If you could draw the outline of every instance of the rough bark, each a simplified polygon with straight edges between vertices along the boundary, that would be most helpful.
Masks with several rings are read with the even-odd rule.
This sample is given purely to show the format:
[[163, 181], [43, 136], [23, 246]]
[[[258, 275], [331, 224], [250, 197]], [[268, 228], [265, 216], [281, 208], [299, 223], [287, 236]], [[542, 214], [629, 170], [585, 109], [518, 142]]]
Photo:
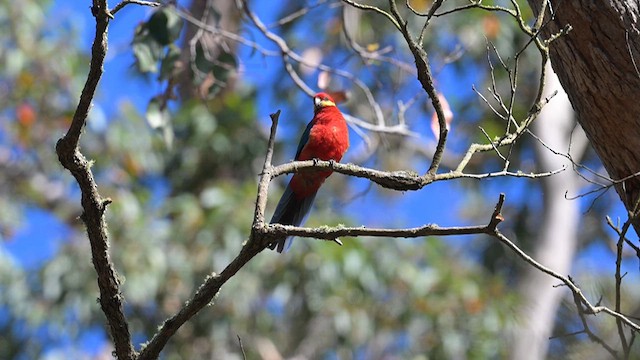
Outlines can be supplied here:
[[[541, 230], [533, 241], [534, 247], [532, 254], [534, 258], [560, 273], [569, 274], [578, 243], [579, 202], [567, 200], [564, 196], [565, 191], [575, 192], [580, 180], [577, 174], [571, 170], [571, 164], [569, 160], [551, 152], [541, 144], [536, 145], [537, 159], [541, 171], [565, 166], [568, 170], [554, 176], [541, 179], [544, 189], [544, 207]], [[546, 358], [550, 337], [553, 329], [556, 312], [565, 292], [563, 288], [554, 287], [558, 281], [537, 269], [530, 267], [519, 282], [519, 293], [522, 300], [517, 312], [518, 326], [514, 332], [511, 353], [513, 359], [530, 360]], [[549, 67], [546, 78], [545, 98], [557, 89], [558, 93], [545, 107], [534, 124], [534, 131], [546, 145], [559, 152], [564, 152], [568, 150], [574, 123], [574, 115], [566, 94], [562, 89], [556, 75]], [[586, 141], [573, 141], [571, 154], [578, 159], [586, 146]], [[580, 132], [579, 136], [584, 140], [584, 135]]]
[[[573, 29], [569, 34], [552, 43], [550, 53], [552, 65], [575, 110], [579, 122], [612, 179], [620, 180], [640, 171], [640, 76], [633, 63], [640, 65], [640, 6], [638, 0], [573, 0], [551, 2], [555, 17], [542, 31], [543, 35], [548, 36], [567, 24], [571, 25]], [[616, 190], [628, 210], [632, 210], [640, 194], [640, 178], [633, 177], [616, 185]], [[528, 0], [534, 11], [538, 12], [544, 0]], [[640, 233], [640, 220], [633, 223], [636, 233]]]

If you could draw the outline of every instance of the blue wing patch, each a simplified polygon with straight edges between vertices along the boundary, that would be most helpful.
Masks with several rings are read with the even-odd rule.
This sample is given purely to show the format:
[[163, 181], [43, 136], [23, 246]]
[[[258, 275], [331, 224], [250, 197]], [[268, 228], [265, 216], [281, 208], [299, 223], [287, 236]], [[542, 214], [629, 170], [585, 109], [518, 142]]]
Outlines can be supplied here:
[[[277, 206], [273, 216], [270, 222], [286, 225], [300, 226], [307, 218], [316, 195], [315, 193], [302, 199], [297, 198], [289, 186], [288, 185]], [[273, 250], [277, 247], [277, 252], [281, 252], [285, 249], [288, 249], [292, 242], [293, 236], [289, 236], [289, 237], [277, 240], [270, 244], [269, 248]]]
[[308, 124], [300, 140], [299, 144], [297, 148], [296, 154], [294, 159], [298, 161], [301, 152], [304, 147], [307, 143], [309, 139], [309, 135], [312, 127], [313, 127], [314, 122], [313, 120], [308, 123]]

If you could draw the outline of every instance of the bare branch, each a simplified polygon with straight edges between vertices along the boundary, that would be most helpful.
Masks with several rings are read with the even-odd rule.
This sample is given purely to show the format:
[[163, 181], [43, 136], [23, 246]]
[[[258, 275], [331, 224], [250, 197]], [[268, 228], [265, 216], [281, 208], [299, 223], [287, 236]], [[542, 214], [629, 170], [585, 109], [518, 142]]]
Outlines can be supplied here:
[[573, 299], [583, 326], [583, 331], [574, 334], [586, 333], [590, 340], [598, 344], [604, 348], [614, 359], [618, 358], [616, 351], [603, 340], [594, 333], [591, 329], [586, 318], [585, 314], [584, 307], [579, 296], [575, 293], [573, 293]]
[[446, 124], [446, 118], [435, 87], [427, 54], [423, 47], [415, 40], [408, 30], [407, 23], [401, 16], [394, 0], [389, 0], [392, 15], [400, 25], [398, 28], [402, 34], [415, 60], [418, 80], [423, 88], [429, 96], [438, 118], [439, 132], [438, 143], [428, 170], [426, 174], [434, 175], [436, 174], [444, 153], [448, 131]]
[[256, 42], [247, 39], [243, 37], [219, 27], [208, 24], [192, 16], [189, 12], [178, 7], [173, 7], [174, 10], [179, 17], [203, 30], [222, 37], [228, 40], [230, 40], [249, 47], [265, 56], [280, 56], [279, 52], [267, 50], [261, 46]]
[[219, 274], [212, 273], [206, 279], [196, 292], [175, 315], [165, 321], [162, 325], [159, 330], [147, 344], [143, 344], [143, 348], [140, 352], [138, 360], [146, 360], [157, 359], [160, 353], [168, 341], [182, 325], [190, 319], [202, 309], [210, 303], [217, 294], [222, 286], [242, 268], [248, 262], [266, 247], [259, 242], [249, 239], [244, 245], [237, 257]]
[[[629, 246], [635, 251], [636, 255], [636, 256], [640, 261], [640, 247], [624, 236], [623, 237], [624, 239], [628, 246]], [[610, 227], [612, 229], [619, 235], [617, 236], [622, 236], [622, 232], [613, 222], [609, 216], [607, 216], [606, 219], [607, 223]]]
[[269, 184], [273, 177], [272, 165], [271, 162], [275, 144], [275, 140], [278, 122], [279, 122], [280, 110], [270, 115], [272, 122], [268, 144], [267, 153], [265, 157], [265, 161], [263, 167], [260, 181], [258, 185], [258, 191], [254, 216], [254, 226], [260, 227], [264, 226], [265, 220], [265, 213], [267, 201]]
[[622, 322], [636, 332], [640, 331], [640, 326], [632, 321], [624, 315], [616, 311], [610, 309], [604, 306], [597, 306], [592, 304], [585, 296], [579, 288], [570, 277], [566, 277], [543, 265], [536, 261], [522, 250], [509, 239], [496, 229], [492, 236], [496, 237], [502, 243], [510, 249], [523, 260], [535, 268], [559, 280], [570, 289], [577, 298], [577, 302], [584, 305], [584, 313], [586, 314], [595, 315], [602, 312], [607, 314]]
[[[633, 214], [631, 214], [623, 226], [618, 239], [616, 247], [617, 251], [616, 250], [615, 275], [614, 274], [615, 282], [615, 311], [621, 313], [621, 291], [622, 281], [621, 268], [623, 249], [624, 242], [626, 234], [632, 222]], [[616, 324], [619, 338], [621, 342], [623, 353], [627, 359], [629, 355], [629, 345], [624, 330], [622, 321], [620, 319], [616, 319]]]
[[276, 132], [280, 111], [271, 115], [272, 123], [262, 175], [259, 185], [253, 224], [250, 238], [243, 246], [240, 252], [232, 262], [219, 274], [211, 273], [189, 301], [173, 316], [165, 321], [157, 332], [148, 343], [144, 344], [138, 358], [140, 360], [147, 360], [156, 359], [169, 340], [181, 326], [212, 301], [222, 286], [246, 264], [265, 248], [267, 244], [259, 234], [260, 230], [264, 227], [264, 213], [266, 206], [268, 186], [272, 178], [270, 171]]
[[273, 167], [269, 172], [273, 178], [286, 173], [298, 172], [307, 169], [330, 169], [336, 172], [355, 177], [366, 178], [374, 182], [383, 187], [399, 191], [418, 190], [433, 182], [439, 181], [468, 178], [469, 179], [482, 179], [509, 176], [509, 177], [536, 178], [551, 176], [565, 170], [564, 168], [542, 173], [529, 173], [504, 171], [476, 174], [471, 174], [455, 171], [433, 175], [427, 174], [420, 176], [417, 173], [409, 171], [399, 171], [387, 172], [369, 168], [362, 167], [354, 164], [346, 164], [314, 159], [315, 160], [295, 161]]
[[153, 1], [133, 0], [124, 0], [119, 3], [110, 11], [111, 15], [114, 15], [127, 5], [131, 4], [135, 4], [143, 6], [156, 7], [160, 6], [162, 4], [161, 3]]
[[292, 236], [314, 238], [320, 240], [332, 241], [342, 245], [338, 238], [346, 236], [359, 236], [403, 238], [411, 238], [429, 236], [463, 235], [478, 234], [494, 234], [497, 226], [503, 219], [501, 212], [504, 201], [504, 194], [500, 194], [500, 198], [495, 207], [495, 209], [487, 225], [456, 227], [447, 227], [443, 228], [433, 224], [428, 224], [420, 227], [399, 229], [374, 228], [356, 227], [346, 227], [342, 226], [334, 227], [304, 228], [278, 224], [270, 224], [259, 229], [260, 233], [269, 238], [278, 238], [284, 236]]
[[311, 238], [322, 240], [333, 241], [338, 238], [347, 236], [354, 237], [366, 236], [373, 237], [404, 238], [411, 238], [429, 236], [464, 235], [487, 233], [487, 226], [449, 227], [442, 228], [434, 224], [428, 224], [420, 227], [399, 229], [377, 228], [355, 227], [346, 227], [342, 226], [332, 227], [328, 227], [308, 228], [277, 224], [270, 224], [262, 230], [264, 234], [268, 234], [273, 237], [292, 236]]
[[640, 71], [636, 62], [635, 57], [631, 48], [631, 45], [629, 39], [629, 34], [628, 30], [625, 30], [625, 41], [627, 46], [627, 50], [630, 56], [636, 75], [640, 78]]
[[392, 57], [385, 56], [383, 55], [393, 50], [393, 48], [389, 46], [373, 51], [369, 51], [358, 44], [351, 34], [347, 27], [348, 21], [346, 17], [347, 15], [346, 8], [343, 8], [343, 16], [342, 27], [343, 33], [348, 44], [358, 55], [362, 60], [364, 64], [368, 65], [374, 61], [386, 62], [410, 74], [416, 75], [416, 70], [414, 66], [408, 63]]
[[[242, 8], [245, 13], [263, 35], [273, 42], [280, 48], [285, 66], [285, 69], [296, 85], [308, 95], [312, 97], [315, 93], [300, 77], [291, 64], [290, 59], [306, 66], [335, 74], [349, 80], [362, 90], [370, 105], [376, 118], [378, 129], [383, 128], [385, 123], [383, 114], [379, 104], [376, 102], [372, 93], [368, 86], [361, 80], [349, 72], [333, 68], [323, 64], [316, 64], [310, 63], [290, 48], [284, 39], [268, 29], [257, 16], [250, 10], [246, 1], [242, 0]], [[386, 132], [393, 132], [386, 129]]]
[[[306, 6], [290, 14], [285, 16], [279, 20], [274, 23], [268, 25], [267, 28], [271, 29], [275, 27], [284, 25], [307, 14], [311, 10], [320, 6], [329, 1], [330, 0], [318, 0], [316, 3]], [[333, 3], [328, 5], [331, 7], [339, 6], [339, 3]]]
[[372, 11], [380, 14], [388, 18], [395, 27], [399, 30], [401, 29], [400, 25], [394, 16], [393, 16], [387, 12], [375, 6], [358, 3], [352, 0], [341, 0], [344, 2], [356, 8], [363, 10]]
[[105, 214], [107, 205], [111, 203], [110, 199], [101, 197], [91, 170], [91, 162], [86, 159], [79, 149], [79, 142], [82, 130], [85, 126], [91, 104], [98, 84], [103, 72], [103, 65], [107, 50], [107, 28], [112, 14], [108, 11], [106, 0], [94, 0], [91, 10], [96, 20], [96, 34], [93, 42], [89, 73], [70, 126], [65, 136], [57, 141], [56, 150], [60, 162], [75, 178], [80, 188], [82, 195], [81, 201], [83, 212], [80, 218], [84, 222], [91, 247], [92, 261], [97, 274], [101, 308], [107, 319], [110, 334], [113, 340], [116, 356], [121, 360], [134, 359], [136, 355], [131, 343], [131, 338], [126, 318], [123, 311], [123, 297], [120, 292], [120, 282], [116, 271], [109, 255], [109, 242]]

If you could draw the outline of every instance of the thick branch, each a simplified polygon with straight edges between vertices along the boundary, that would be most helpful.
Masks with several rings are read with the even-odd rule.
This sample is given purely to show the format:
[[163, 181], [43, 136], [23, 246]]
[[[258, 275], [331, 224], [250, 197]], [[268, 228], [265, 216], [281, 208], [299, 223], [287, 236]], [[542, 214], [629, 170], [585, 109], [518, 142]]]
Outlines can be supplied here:
[[271, 224], [261, 230], [266, 234], [274, 238], [280, 238], [284, 236], [308, 237], [323, 240], [333, 241], [338, 238], [348, 236], [354, 237], [363, 236], [378, 237], [401, 238], [412, 238], [429, 236], [465, 235], [491, 233], [491, 230], [486, 226], [440, 227], [435, 224], [428, 224], [420, 227], [412, 228], [395, 229], [379, 228], [353, 227], [329, 227], [307, 228], [276, 224]]
[[565, 170], [563, 168], [541, 173], [530, 173], [503, 171], [475, 174], [469, 174], [458, 171], [453, 171], [434, 175], [426, 174], [421, 176], [414, 172], [408, 171], [397, 171], [389, 172], [363, 167], [353, 164], [346, 164], [314, 159], [305, 161], [296, 161], [276, 166], [269, 170], [272, 178], [287, 173], [296, 172], [307, 169], [330, 169], [336, 172], [351, 176], [366, 178], [385, 188], [401, 191], [418, 190], [433, 182], [440, 181], [458, 179], [479, 179], [499, 177], [505, 177], [538, 178], [550, 176]]
[[[542, 32], [546, 37], [569, 25], [575, 30], [550, 46], [550, 53], [552, 64], [577, 114], [578, 120], [611, 178], [622, 179], [639, 172], [640, 159], [640, 130], [637, 119], [640, 112], [640, 104], [637, 100], [640, 78], [636, 73], [634, 65], [640, 51], [640, 9], [637, 1], [613, 0], [594, 2], [582, 0], [553, 2], [546, 9], [547, 17], [553, 9], [554, 18], [548, 26], [542, 28]], [[634, 177], [614, 187], [630, 212], [640, 195], [640, 177]], [[544, 0], [528, 0], [536, 16], [544, 11]], [[636, 232], [640, 234], [640, 219], [633, 219], [632, 224]]]
[[271, 224], [259, 228], [258, 231], [269, 239], [274, 238], [280, 238], [284, 236], [288, 236], [309, 237], [321, 240], [336, 241], [339, 237], [350, 236], [354, 237], [359, 236], [403, 238], [411, 238], [429, 236], [465, 235], [478, 234], [487, 234], [492, 235], [497, 231], [496, 228], [503, 219], [501, 212], [502, 207], [504, 203], [504, 194], [500, 194], [499, 200], [491, 217], [487, 225], [456, 227], [447, 227], [443, 228], [433, 224], [428, 224], [420, 227], [399, 229], [374, 228], [358, 227], [346, 227], [342, 226], [336, 227], [305, 228], [278, 224]]
[[120, 359], [134, 359], [136, 354], [131, 344], [131, 338], [125, 316], [123, 312], [123, 298], [120, 293], [118, 276], [108, 253], [108, 238], [104, 214], [107, 206], [112, 200], [103, 198], [98, 194], [97, 186], [90, 169], [91, 163], [80, 153], [78, 145], [98, 83], [103, 72], [102, 68], [107, 49], [107, 31], [110, 15], [105, 0], [94, 0], [92, 12], [96, 19], [96, 34], [92, 48], [92, 55], [89, 73], [70, 127], [66, 135], [57, 142], [56, 149], [60, 162], [76, 178], [82, 194], [81, 200], [83, 211], [81, 217], [86, 227], [91, 247], [92, 261], [97, 273], [100, 296], [99, 300], [102, 310], [107, 318], [110, 332], [114, 343], [116, 356]]

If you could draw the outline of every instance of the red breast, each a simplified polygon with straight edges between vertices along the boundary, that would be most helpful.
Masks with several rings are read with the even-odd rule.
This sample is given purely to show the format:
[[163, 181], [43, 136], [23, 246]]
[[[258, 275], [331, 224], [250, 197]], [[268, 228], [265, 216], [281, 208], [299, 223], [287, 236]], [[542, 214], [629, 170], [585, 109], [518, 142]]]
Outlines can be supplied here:
[[[349, 146], [348, 129], [346, 122], [339, 110], [336, 106], [327, 106], [317, 110], [313, 120], [313, 125], [310, 131], [308, 140], [297, 160], [308, 160], [315, 159], [340, 161]], [[333, 172], [329, 170], [309, 170], [297, 173], [291, 180], [290, 185], [298, 197], [304, 197], [316, 192], [328, 176]]]

